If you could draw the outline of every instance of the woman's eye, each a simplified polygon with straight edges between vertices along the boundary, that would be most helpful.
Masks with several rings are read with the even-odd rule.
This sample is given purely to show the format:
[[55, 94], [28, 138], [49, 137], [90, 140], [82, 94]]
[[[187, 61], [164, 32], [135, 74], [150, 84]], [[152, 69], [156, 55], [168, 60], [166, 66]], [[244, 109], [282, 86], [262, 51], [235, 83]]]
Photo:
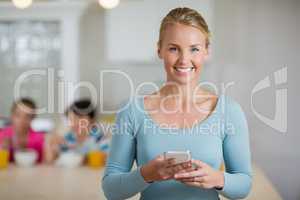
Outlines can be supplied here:
[[177, 51], [177, 48], [175, 47], [171, 47], [170, 46], [169, 51], [174, 52], [172, 51]]
[[195, 47], [191, 49], [192, 52], [196, 52], [200, 51], [200, 49]]

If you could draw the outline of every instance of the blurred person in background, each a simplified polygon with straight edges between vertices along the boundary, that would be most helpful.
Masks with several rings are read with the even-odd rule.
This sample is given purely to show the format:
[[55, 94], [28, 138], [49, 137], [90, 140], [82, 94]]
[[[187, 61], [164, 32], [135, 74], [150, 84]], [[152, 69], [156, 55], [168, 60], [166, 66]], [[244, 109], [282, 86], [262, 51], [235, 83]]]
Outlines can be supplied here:
[[0, 132], [0, 144], [1, 148], [8, 149], [10, 153], [10, 161], [14, 161], [14, 152], [17, 151], [33, 150], [37, 153], [38, 157], [37, 161], [42, 163], [44, 151], [44, 138], [45, 134], [42, 132], [38, 132], [34, 131], [31, 127], [31, 121], [35, 118], [36, 114], [36, 104], [32, 99], [28, 98], [21, 98], [13, 103], [11, 110], [11, 114], [10, 118], [12, 124], [4, 128]]
[[98, 150], [105, 150], [106, 146], [103, 146], [101, 142], [104, 137], [103, 133], [99, 127], [96, 121], [97, 115], [97, 109], [93, 104], [90, 99], [80, 99], [71, 104], [71, 106], [66, 110], [65, 114], [68, 120], [69, 131], [62, 136], [57, 133], [53, 133], [53, 135], [49, 137], [46, 147], [46, 162], [50, 163], [54, 162], [62, 153], [67, 152], [75, 152], [85, 156], [91, 151]]

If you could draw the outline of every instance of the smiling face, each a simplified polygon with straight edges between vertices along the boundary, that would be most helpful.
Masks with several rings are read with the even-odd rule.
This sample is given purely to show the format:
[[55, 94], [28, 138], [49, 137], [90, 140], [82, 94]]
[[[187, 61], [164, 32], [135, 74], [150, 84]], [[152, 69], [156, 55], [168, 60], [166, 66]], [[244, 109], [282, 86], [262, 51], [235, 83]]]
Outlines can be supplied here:
[[192, 26], [185, 25], [177, 23], [175, 23], [167, 26], [163, 33], [161, 42], [158, 49], [158, 54], [161, 59], [163, 59], [165, 68], [167, 75], [167, 81], [182, 85], [189, 84], [197, 84], [204, 61], [208, 58], [208, 51], [206, 47], [206, 36], [198, 29]]
[[23, 105], [24, 106], [17, 105], [14, 109], [11, 116], [12, 126], [13, 124], [14, 130], [18, 133], [23, 133], [21, 132], [27, 133], [27, 132], [30, 127], [32, 121], [35, 115], [31, 114], [35, 111], [32, 108], [28, 107]]

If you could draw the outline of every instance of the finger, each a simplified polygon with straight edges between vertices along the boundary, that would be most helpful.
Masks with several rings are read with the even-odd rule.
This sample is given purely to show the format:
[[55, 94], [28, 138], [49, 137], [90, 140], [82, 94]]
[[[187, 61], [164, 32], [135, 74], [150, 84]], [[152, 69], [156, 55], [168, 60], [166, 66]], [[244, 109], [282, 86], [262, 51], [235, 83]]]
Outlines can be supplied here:
[[168, 168], [172, 168], [173, 172], [176, 173], [180, 171], [182, 171], [186, 168], [183, 167], [183, 165], [171, 165], [173, 166], [169, 166]]
[[163, 162], [165, 161], [162, 155], [159, 155], [155, 157], [152, 161], [155, 166], [159, 168], [164, 167], [165, 163]]
[[175, 176], [175, 178], [187, 178], [199, 176], [203, 176], [205, 175], [203, 171], [201, 170], [195, 170], [193, 171], [180, 173], [176, 173]]
[[196, 182], [205, 183], [206, 179], [204, 177], [196, 176], [195, 177], [183, 178], [177, 178], [175, 179], [179, 181], [190, 182]]
[[169, 174], [165, 173], [161, 175], [161, 179], [164, 180], [168, 180], [172, 178], [173, 177]]
[[190, 186], [199, 187], [203, 188], [203, 184], [198, 182], [182, 182], [182, 183]]
[[194, 178], [184, 178], [180, 179], [176, 179], [177, 181], [184, 182], [194, 182]]
[[197, 182], [182, 182], [182, 183], [190, 186], [201, 187], [199, 188], [210, 189], [214, 187], [209, 184]]
[[199, 169], [198, 170], [190, 171], [192, 172], [177, 173], [175, 174], [175, 178], [188, 178], [198, 176], [204, 176], [205, 174], [205, 172], [203, 170]]
[[154, 159], [161, 161], [163, 161], [164, 160], [164, 156], [163, 155], [159, 155]]
[[194, 169], [192, 168], [187, 168], [189, 169], [184, 169], [177, 172], [174, 174], [180, 173], [184, 173], [194, 171]]
[[181, 170], [181, 167], [179, 166], [170, 166], [166, 167], [167, 169], [172, 171], [174, 174]]
[[184, 169], [184, 172], [190, 172], [195, 171], [195, 169], [191, 167], [192, 168], [188, 168]]
[[181, 170], [179, 166], [173, 167], [172, 165], [171, 167], [167, 167], [164, 169], [168, 174], [172, 175], [173, 178], [174, 176], [174, 174], [179, 173], [177, 172], [182, 171], [182, 168]]
[[169, 168], [165, 168], [164, 171], [166, 173], [169, 175], [171, 175], [173, 178], [175, 173], [176, 174], [177, 170], [176, 172], [175, 169], [172, 167], [167, 167]]
[[180, 173], [192, 171], [193, 170], [191, 166], [190, 167], [191, 163], [190, 164], [186, 163], [181, 163], [183, 164], [178, 164], [166, 167], [171, 169], [173, 174], [171, 175], [177, 174], [175, 173]]
[[167, 168], [167, 167], [171, 167], [175, 165], [175, 163], [176, 163], [174, 158], [170, 158], [163, 161], [163, 166]]
[[207, 164], [199, 160], [192, 159], [192, 164], [196, 166], [198, 168], [202, 168], [207, 166]]
[[173, 165], [172, 167], [173, 167], [179, 170], [184, 169], [192, 168], [192, 164], [191, 161], [186, 162]]
[[174, 174], [172, 170], [173, 169], [164, 169], [166, 170], [161, 170], [161, 177], [165, 180], [173, 178], [173, 174]]
[[186, 162], [179, 164], [184, 168], [191, 168], [192, 166], [192, 162], [190, 161]]

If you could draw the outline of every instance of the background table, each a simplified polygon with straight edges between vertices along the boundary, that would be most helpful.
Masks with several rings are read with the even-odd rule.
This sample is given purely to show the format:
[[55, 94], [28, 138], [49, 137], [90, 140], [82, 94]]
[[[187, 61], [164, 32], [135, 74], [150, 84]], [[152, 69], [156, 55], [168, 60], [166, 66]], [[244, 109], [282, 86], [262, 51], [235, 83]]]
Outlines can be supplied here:
[[[42, 165], [31, 168], [21, 168], [11, 165], [9, 168], [0, 170], [0, 200], [76, 200], [80, 200], [84, 199], [89, 200], [100, 200], [105, 199], [101, 186], [101, 180], [103, 173], [103, 169], [93, 169], [86, 167], [75, 168], [71, 169]], [[279, 195], [260, 169], [254, 166], [254, 175], [253, 188], [247, 199], [250, 200], [260, 200], [264, 199], [281, 200]], [[138, 199], [140, 195], [136, 195], [132, 200]]]

